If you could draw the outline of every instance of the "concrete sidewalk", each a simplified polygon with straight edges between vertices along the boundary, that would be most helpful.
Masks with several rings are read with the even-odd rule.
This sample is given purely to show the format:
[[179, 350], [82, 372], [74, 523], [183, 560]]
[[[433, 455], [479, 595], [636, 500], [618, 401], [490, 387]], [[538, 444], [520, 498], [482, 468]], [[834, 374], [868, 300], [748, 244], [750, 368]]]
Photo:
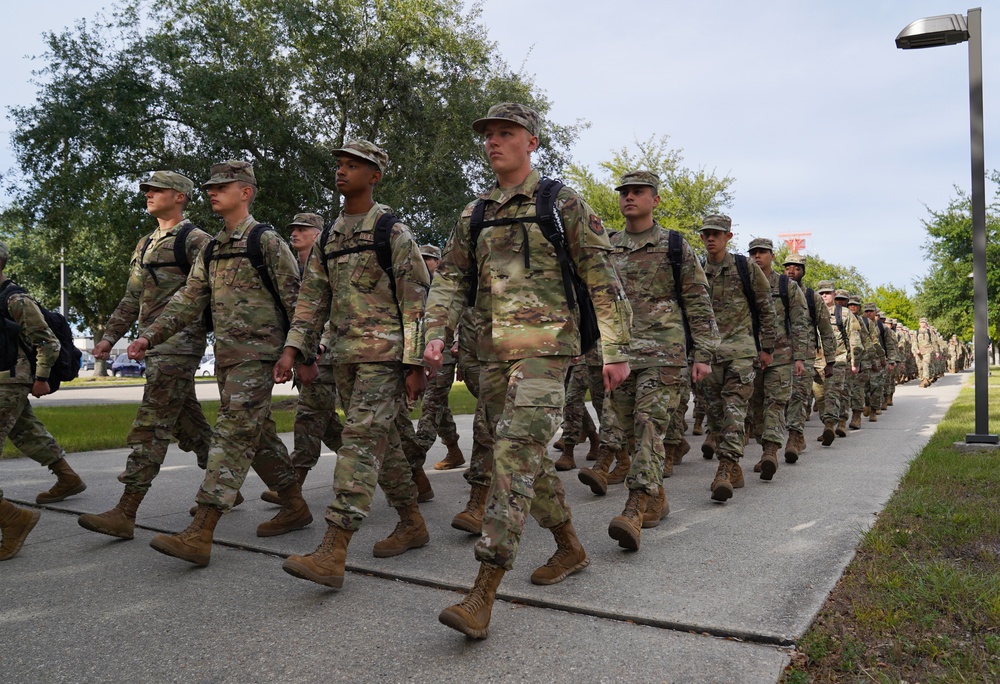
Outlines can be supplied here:
[[[345, 587], [339, 594], [283, 573], [281, 556], [312, 551], [322, 537], [335, 457], [325, 456], [307, 481], [305, 495], [317, 520], [308, 529], [275, 538], [257, 539], [253, 529], [277, 510], [256, 498], [265, 487], [252, 472], [243, 490], [249, 501], [219, 522], [211, 566], [200, 570], [148, 548], [153, 532], [183, 530], [201, 475], [190, 456], [174, 449], [139, 513], [136, 540], [128, 542], [93, 534], [77, 526], [74, 514], [106, 510], [118, 500], [125, 449], [70, 456], [89, 487], [85, 493], [48, 508], [18, 557], [0, 565], [0, 671], [9, 682], [310, 682], [314, 681], [513, 682], [776, 682], [789, 657], [786, 648], [803, 634], [853, 555], [860, 534], [871, 526], [911, 459], [926, 442], [968, 375], [949, 375], [925, 391], [912, 382], [896, 391], [895, 407], [827, 449], [815, 442], [821, 427], [816, 417], [806, 425], [808, 449], [796, 465], [781, 464], [773, 482], [764, 482], [751, 472], [761, 447], [750, 445], [743, 465], [747, 483], [726, 505], [711, 502], [708, 490], [716, 465], [700, 458], [700, 438], [689, 437], [694, 449], [665, 483], [672, 513], [657, 528], [643, 531], [641, 551], [626, 554], [607, 535], [607, 522], [621, 511], [627, 493], [620, 484], [602, 498], [594, 497], [572, 472], [562, 474], [577, 530], [592, 560], [588, 569], [551, 588], [532, 585], [527, 577], [555, 548], [550, 534], [529, 522], [514, 570], [504, 577], [487, 641], [472, 641], [438, 623], [437, 614], [473, 583], [477, 568], [472, 553], [473, 538], [450, 528], [450, 518], [464, 506], [468, 491], [460, 471], [435, 472], [430, 465], [445, 454], [438, 444], [426, 466], [437, 497], [421, 507], [431, 533], [431, 544], [393, 559], [374, 559], [370, 546], [390, 533], [397, 517], [378, 493], [370, 518], [350, 543]], [[26, 505], [51, 484], [51, 475], [29, 459], [0, 462], [0, 480], [9, 499]], [[471, 441], [471, 415], [457, 418], [467, 457]]]

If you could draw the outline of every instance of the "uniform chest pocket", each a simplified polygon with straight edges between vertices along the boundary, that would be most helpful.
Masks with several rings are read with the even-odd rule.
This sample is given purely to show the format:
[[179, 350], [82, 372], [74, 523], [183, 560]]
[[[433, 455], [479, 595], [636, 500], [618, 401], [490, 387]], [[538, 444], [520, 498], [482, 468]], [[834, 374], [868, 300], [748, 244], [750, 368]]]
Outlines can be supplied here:
[[651, 297], [657, 299], [670, 296], [674, 293], [672, 269], [669, 263], [667, 250], [649, 249], [634, 253], [629, 258], [625, 273], [625, 277], [629, 283], [630, 290], [645, 297]]
[[353, 266], [350, 279], [352, 285], [360, 290], [368, 292], [372, 291], [377, 285], [383, 274], [374, 249], [361, 252], [353, 256]]

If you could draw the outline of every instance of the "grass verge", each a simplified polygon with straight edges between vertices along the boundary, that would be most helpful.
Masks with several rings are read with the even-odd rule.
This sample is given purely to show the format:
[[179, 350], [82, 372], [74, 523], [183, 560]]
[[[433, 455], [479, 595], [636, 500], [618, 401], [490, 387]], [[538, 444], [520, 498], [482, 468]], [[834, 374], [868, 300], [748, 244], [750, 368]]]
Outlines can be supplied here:
[[[1000, 480], [1000, 450], [963, 453], [952, 447], [974, 429], [974, 389], [965, 387], [920, 455], [915, 459], [872, 529], [863, 536], [856, 555], [807, 633], [801, 639], [781, 680], [783, 684], [803, 684], [807, 682], [1000, 682], [1000, 507], [997, 493]], [[1000, 421], [1000, 369], [994, 367], [990, 381], [990, 421], [994, 432]]]
[[[77, 406], [32, 406], [33, 411], [67, 453], [126, 447], [127, 434], [135, 417], [138, 403]], [[289, 432], [293, 430], [296, 397], [275, 399], [272, 404], [272, 413], [279, 432]], [[470, 414], [474, 412], [476, 401], [463, 383], [455, 382], [448, 398], [454, 415]], [[201, 401], [202, 407], [210, 424], [214, 424], [219, 406], [219, 401]], [[5, 443], [2, 458], [17, 458], [23, 455], [8, 439]], [[411, 418], [420, 417], [419, 404], [411, 413]]]

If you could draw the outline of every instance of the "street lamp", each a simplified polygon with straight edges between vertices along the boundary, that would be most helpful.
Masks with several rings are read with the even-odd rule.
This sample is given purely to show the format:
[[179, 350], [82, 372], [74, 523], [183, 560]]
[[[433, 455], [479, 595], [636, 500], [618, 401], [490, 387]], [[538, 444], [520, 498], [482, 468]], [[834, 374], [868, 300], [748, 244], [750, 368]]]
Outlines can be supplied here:
[[985, 165], [984, 158], [981, 8], [968, 9], [967, 16], [954, 14], [923, 18], [911, 23], [898, 34], [895, 45], [901, 49], [916, 49], [969, 42], [969, 73], [972, 175], [973, 263], [974, 290], [975, 433], [966, 435], [966, 444], [998, 444], [998, 436], [989, 434], [988, 365], [988, 311], [986, 250], [987, 240], [985, 214]]

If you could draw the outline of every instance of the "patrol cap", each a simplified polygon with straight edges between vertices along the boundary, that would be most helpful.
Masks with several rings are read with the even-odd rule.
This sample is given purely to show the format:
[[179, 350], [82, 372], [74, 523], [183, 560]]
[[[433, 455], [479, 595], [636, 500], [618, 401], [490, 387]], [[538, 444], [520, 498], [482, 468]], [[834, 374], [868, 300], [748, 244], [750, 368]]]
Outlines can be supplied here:
[[921, 317], [919, 320], [920, 323], [928, 323], [928, 321], [926, 317]]
[[486, 117], [475, 120], [472, 124], [473, 131], [481, 134], [485, 132], [485, 128], [488, 123], [495, 121], [508, 121], [519, 125], [526, 129], [531, 136], [538, 136], [540, 124], [539, 114], [534, 109], [518, 103], [500, 103], [490, 107]]
[[151, 173], [150, 177], [139, 184], [139, 188], [141, 192], [146, 192], [150, 188], [160, 188], [171, 189], [184, 194], [190, 199], [194, 184], [192, 180], [180, 174], [170, 171], [155, 171]]
[[878, 312], [877, 304], [870, 302], [863, 304], [863, 312]]
[[856, 305], [861, 307], [862, 303], [860, 296], [855, 294], [849, 294], [849, 304]]
[[333, 154], [345, 154], [363, 159], [376, 165], [380, 172], [384, 173], [389, 160], [387, 153], [381, 148], [368, 140], [351, 140], [345, 143], [343, 147], [332, 150]]
[[202, 187], [214, 185], [226, 184], [234, 182], [243, 182], [251, 185], [256, 188], [257, 184], [252, 164], [246, 161], [234, 160], [229, 160], [216, 164], [211, 167], [209, 180], [202, 184]]
[[619, 185], [614, 188], [615, 192], [619, 192], [624, 188], [630, 186], [649, 186], [653, 188], [654, 193], [658, 192], [658, 187], [660, 180], [658, 175], [648, 171], [641, 170], [625, 173], [620, 179]]
[[4, 242], [0, 241], [0, 261], [6, 262], [9, 257], [9, 250]]
[[750, 241], [748, 249], [750, 252], [757, 250], [764, 249], [773, 252], [774, 250], [772, 240], [765, 238], [756, 238]]
[[704, 217], [702, 226], [699, 231], [712, 230], [722, 231], [727, 233], [731, 232], [732, 225], [732, 221], [729, 216], [720, 214], [713, 214]]
[[835, 292], [835, 286], [834, 281], [830, 280], [822, 280], [817, 283], [816, 291], [820, 294]]
[[784, 261], [783, 265], [797, 265], [806, 268], [806, 256], [795, 253], [789, 253], [786, 257]]
[[428, 244], [420, 246], [420, 253], [422, 257], [441, 260], [442, 256], [441, 249], [435, 245]]
[[850, 300], [850, 294], [847, 290], [843, 289], [836, 289], [835, 294], [835, 299], [839, 299]]
[[294, 227], [307, 227], [322, 230], [324, 223], [322, 216], [314, 213], [299, 213], [294, 216], [292, 222], [288, 223], [286, 227], [290, 229]]

